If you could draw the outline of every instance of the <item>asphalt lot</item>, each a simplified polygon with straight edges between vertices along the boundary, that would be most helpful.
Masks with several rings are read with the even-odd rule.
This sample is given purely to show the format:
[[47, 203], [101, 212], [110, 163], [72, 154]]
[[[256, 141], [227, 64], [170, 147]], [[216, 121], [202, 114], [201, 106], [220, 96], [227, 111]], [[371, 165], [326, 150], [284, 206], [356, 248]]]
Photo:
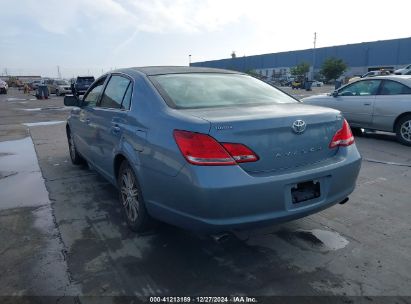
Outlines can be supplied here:
[[[379, 296], [402, 296], [397, 303], [409, 303], [411, 294], [411, 223], [410, 219], [411, 187], [411, 149], [396, 142], [394, 135], [386, 133], [369, 133], [355, 139], [363, 158], [363, 163], [356, 190], [345, 205], [337, 205], [319, 213], [296, 221], [255, 230], [238, 232], [222, 238], [200, 235], [164, 224], [146, 235], [136, 235], [126, 227], [115, 190], [108, 182], [85, 166], [77, 167], [72, 165], [69, 158], [64, 121], [71, 110], [63, 107], [63, 98], [53, 96], [48, 100], [37, 100], [14, 89], [10, 89], [9, 94], [0, 97], [0, 296], [11, 295], [92, 296], [96, 295], [117, 296], [249, 295], [253, 296], [276, 295], [316, 295], [367, 296], [368, 302], [377, 301]], [[285, 90], [299, 97], [332, 90], [328, 87], [314, 88], [312, 92]], [[74, 302], [91, 302], [91, 298], [75, 298]]]

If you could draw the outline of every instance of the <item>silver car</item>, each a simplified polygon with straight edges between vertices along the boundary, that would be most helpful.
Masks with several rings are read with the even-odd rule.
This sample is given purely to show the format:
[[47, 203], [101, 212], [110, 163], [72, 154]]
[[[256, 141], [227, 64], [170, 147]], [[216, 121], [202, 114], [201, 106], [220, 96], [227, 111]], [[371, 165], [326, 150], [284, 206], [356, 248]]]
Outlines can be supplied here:
[[71, 88], [69, 83], [67, 82], [69, 81], [63, 80], [55, 79], [48, 85], [50, 93], [55, 93], [57, 97], [58, 96], [67, 94], [71, 94]]
[[396, 133], [398, 141], [406, 145], [411, 146], [411, 76], [405, 75], [392, 75], [390, 76], [381, 76], [359, 80], [348, 84], [342, 87], [330, 94], [313, 96], [302, 99], [304, 103], [324, 106], [340, 110], [348, 121], [354, 132], [359, 132], [359, 128], [364, 128], [392, 132]]

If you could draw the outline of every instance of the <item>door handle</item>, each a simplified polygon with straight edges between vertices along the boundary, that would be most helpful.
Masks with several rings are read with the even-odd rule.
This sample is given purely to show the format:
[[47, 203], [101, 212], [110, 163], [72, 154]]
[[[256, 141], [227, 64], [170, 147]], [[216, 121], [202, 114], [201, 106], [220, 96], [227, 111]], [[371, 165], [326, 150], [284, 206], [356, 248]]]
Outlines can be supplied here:
[[121, 129], [118, 124], [114, 124], [112, 127], [112, 131], [115, 135], [116, 134], [120, 133]]
[[87, 118], [85, 120], [86, 124], [90, 124], [91, 120]]
[[366, 102], [363, 104], [367, 106], [371, 105], [371, 103]]

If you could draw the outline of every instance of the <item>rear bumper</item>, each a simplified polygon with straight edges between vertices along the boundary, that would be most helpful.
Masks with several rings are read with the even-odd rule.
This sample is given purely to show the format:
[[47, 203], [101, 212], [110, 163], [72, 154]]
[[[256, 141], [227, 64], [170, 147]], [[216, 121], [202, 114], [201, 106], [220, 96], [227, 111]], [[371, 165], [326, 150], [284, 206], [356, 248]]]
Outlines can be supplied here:
[[[153, 172], [145, 174], [149, 181], [144, 180], [143, 191], [148, 211], [152, 216], [163, 221], [191, 230], [214, 231], [249, 228], [292, 220], [303, 217], [322, 210], [342, 201], [354, 190], [361, 165], [361, 158], [355, 145], [345, 148], [341, 148], [335, 157], [326, 161], [284, 173], [280, 172], [250, 175], [238, 166], [206, 167], [186, 165], [176, 177], [165, 177]], [[294, 184], [310, 180], [318, 180], [321, 185], [321, 196], [317, 198], [296, 204], [292, 204], [291, 189]], [[155, 188], [150, 181], [152, 177], [155, 181]]]

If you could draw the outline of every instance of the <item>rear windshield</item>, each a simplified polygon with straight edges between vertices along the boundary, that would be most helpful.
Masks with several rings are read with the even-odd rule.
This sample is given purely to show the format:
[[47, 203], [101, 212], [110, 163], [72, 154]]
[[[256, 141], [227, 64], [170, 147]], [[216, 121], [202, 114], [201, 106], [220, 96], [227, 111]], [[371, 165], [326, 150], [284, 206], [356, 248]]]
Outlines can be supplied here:
[[226, 106], [251, 105], [285, 103], [293, 103], [297, 101], [281, 91], [251, 76], [239, 74], [199, 73], [190, 73], [186, 74], [171, 74], [151, 76], [152, 79], [169, 105], [178, 108], [200, 108]]
[[68, 82], [64, 81], [56, 81], [57, 85], [68, 85]]

